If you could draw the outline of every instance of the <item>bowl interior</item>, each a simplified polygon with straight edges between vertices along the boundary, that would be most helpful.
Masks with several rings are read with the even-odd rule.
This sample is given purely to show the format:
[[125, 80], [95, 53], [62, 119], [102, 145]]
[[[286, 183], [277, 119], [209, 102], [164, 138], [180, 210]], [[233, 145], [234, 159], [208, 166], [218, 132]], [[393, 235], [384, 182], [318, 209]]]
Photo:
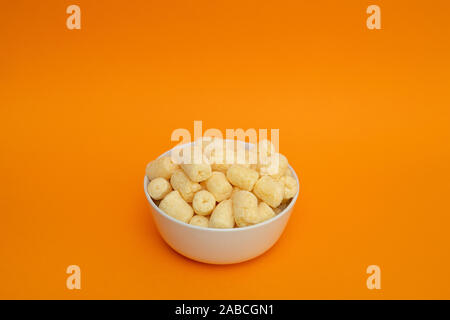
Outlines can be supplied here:
[[[241, 232], [252, 228], [256, 228], [261, 226], [272, 222], [280, 218], [285, 214], [291, 210], [297, 200], [300, 190], [300, 185], [297, 174], [289, 164], [288, 167], [291, 172], [296, 180], [299, 187], [297, 193], [291, 200], [288, 206], [274, 217], [263, 222], [253, 225], [244, 227], [224, 229], [214, 228], [206, 228], [193, 225], [185, 223], [174, 218], [168, 215], [158, 207], [154, 201], [148, 193], [147, 186], [149, 181], [146, 175], [144, 181], [144, 191], [147, 199], [150, 204], [155, 211], [171, 220], [171, 221], [189, 228], [198, 229], [203, 231], [216, 232]], [[178, 148], [182, 148], [192, 144], [193, 142], [186, 144], [177, 146], [159, 156], [158, 158], [170, 155], [171, 150], [175, 150]], [[250, 149], [254, 147], [254, 146], [248, 143], [240, 141], [236, 141], [239, 143], [244, 143], [246, 149]]]

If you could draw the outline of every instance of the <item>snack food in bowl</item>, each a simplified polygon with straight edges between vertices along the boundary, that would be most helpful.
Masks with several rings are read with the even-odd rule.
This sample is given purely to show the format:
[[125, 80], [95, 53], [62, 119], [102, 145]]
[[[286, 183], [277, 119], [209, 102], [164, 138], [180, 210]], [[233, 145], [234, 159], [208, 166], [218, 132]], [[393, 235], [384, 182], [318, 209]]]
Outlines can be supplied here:
[[[262, 151], [247, 143], [238, 142], [243, 149], [241, 160], [237, 147], [221, 147], [225, 152], [214, 152], [206, 153], [202, 147], [197, 161], [180, 163], [178, 158], [174, 157], [174, 151], [185, 155], [196, 148], [197, 142], [190, 144], [176, 147], [148, 164], [144, 181], [144, 189], [157, 227], [162, 237], [174, 250], [187, 257], [201, 262], [219, 264], [237, 263], [251, 259], [265, 252], [278, 240], [286, 225], [298, 196], [299, 184], [297, 176], [285, 157], [277, 153], [265, 158], [274, 163], [262, 162], [267, 153], [262, 156]], [[192, 161], [194, 155], [190, 154], [186, 157]], [[252, 156], [256, 161], [248, 161]], [[225, 161], [217, 161], [224, 158], [227, 154]], [[200, 143], [205, 147], [205, 142]]]

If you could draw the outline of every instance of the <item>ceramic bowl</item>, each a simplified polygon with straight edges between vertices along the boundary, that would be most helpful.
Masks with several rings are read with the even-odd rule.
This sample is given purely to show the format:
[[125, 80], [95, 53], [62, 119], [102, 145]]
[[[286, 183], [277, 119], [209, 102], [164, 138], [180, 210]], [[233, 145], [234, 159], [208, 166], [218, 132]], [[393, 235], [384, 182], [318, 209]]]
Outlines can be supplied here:
[[[299, 191], [285, 209], [274, 217], [261, 223], [254, 225], [245, 227], [228, 229], [204, 228], [184, 223], [168, 215], [160, 210], [148, 193], [147, 188], [149, 181], [146, 176], [144, 179], [144, 191], [149, 204], [151, 212], [158, 230], [160, 234], [167, 244], [177, 252], [191, 259], [201, 262], [213, 264], [228, 264], [237, 263], [252, 259], [262, 254], [271, 248], [279, 239], [285, 228], [296, 203]], [[298, 185], [300, 185], [295, 171], [289, 166], [294, 178], [297, 180]], [[169, 151], [160, 156], [164, 156], [171, 155]]]

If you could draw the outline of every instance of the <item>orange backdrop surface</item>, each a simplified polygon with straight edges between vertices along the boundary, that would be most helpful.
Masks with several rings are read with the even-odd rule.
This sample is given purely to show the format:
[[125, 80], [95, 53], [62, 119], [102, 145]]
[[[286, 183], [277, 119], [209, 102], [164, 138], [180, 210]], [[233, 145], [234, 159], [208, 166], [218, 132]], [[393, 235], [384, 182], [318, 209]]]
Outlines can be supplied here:
[[[449, 1], [202, 1], [6, 1], [0, 7], [0, 298], [24, 298], [89, 299], [93, 298], [176, 299], [283, 299], [318, 298], [333, 299], [450, 298], [450, 201], [449, 136], [450, 6]], [[194, 262], [175, 253], [161, 240], [148, 209], [142, 186], [146, 163], [176, 144], [169, 139], [175, 128], [193, 129], [193, 120], [203, 120], [203, 128], [280, 128], [280, 148], [298, 173], [302, 185], [300, 197], [287, 228], [278, 243], [261, 257], [238, 265], [216, 266]], [[366, 7], [375, 3], [381, 7], [382, 30], [366, 29]], [[366, 267], [375, 263], [381, 267], [381, 290], [366, 289]], [[81, 266], [81, 290], [66, 289], [66, 267], [72, 264]], [[66, 7], [77, 3], [81, 9], [81, 30], [66, 29]]]

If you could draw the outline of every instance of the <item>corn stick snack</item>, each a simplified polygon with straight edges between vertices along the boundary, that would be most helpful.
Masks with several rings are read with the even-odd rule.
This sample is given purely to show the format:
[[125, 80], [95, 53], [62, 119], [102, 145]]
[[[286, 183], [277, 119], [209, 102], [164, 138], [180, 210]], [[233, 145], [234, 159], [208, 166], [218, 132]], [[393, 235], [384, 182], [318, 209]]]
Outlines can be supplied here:
[[244, 190], [251, 191], [257, 180], [259, 176], [257, 171], [245, 167], [240, 165], [232, 165], [227, 171], [227, 177], [230, 182], [235, 186], [239, 187], [239, 188]]
[[191, 219], [189, 223], [189, 224], [198, 226], [207, 228], [209, 224], [209, 221], [208, 217], [199, 215], [194, 215]]
[[283, 199], [285, 200], [293, 198], [298, 191], [298, 187], [297, 182], [292, 176], [288, 176], [286, 175], [282, 177], [281, 177], [280, 181], [283, 183], [284, 187], [284, 195]]
[[276, 179], [281, 178], [285, 173], [288, 168], [288, 162], [287, 158], [283, 155], [278, 153], [273, 154], [268, 157], [266, 157], [260, 153], [259, 158], [258, 167], [260, 176], [269, 175]]
[[209, 228], [233, 228], [235, 224], [235, 221], [233, 213], [232, 200], [228, 199], [224, 200], [218, 204], [212, 213], [209, 220]]
[[146, 170], [146, 174], [148, 178], [150, 181], [156, 178], [161, 177], [165, 179], [170, 179], [171, 175], [178, 169], [178, 165], [174, 163], [170, 157], [162, 157], [151, 162], [147, 165]]
[[205, 190], [202, 190], [197, 192], [194, 196], [192, 204], [194, 211], [196, 214], [205, 216], [210, 214], [214, 209], [216, 204], [216, 201], [213, 195], [209, 192]]
[[275, 213], [273, 209], [268, 205], [265, 202], [261, 201], [258, 205], [258, 216], [256, 222], [255, 220], [255, 224], [258, 223], [265, 221], [275, 216]]
[[171, 152], [171, 157], [173, 157], [180, 166], [191, 181], [196, 182], [201, 182], [205, 180], [210, 176], [212, 171], [211, 166], [202, 152], [203, 148], [203, 144], [202, 141], [197, 141], [194, 145], [181, 148], [176, 151]]
[[178, 191], [172, 191], [163, 198], [160, 203], [159, 208], [163, 211], [170, 216], [183, 222], [188, 223], [194, 214], [192, 207], [181, 197]]
[[201, 164], [181, 164], [181, 167], [186, 174], [191, 180], [195, 182], [199, 182], [203, 181], [207, 179], [211, 176], [212, 172], [211, 165], [209, 164], [203, 163]]
[[258, 201], [255, 195], [248, 191], [242, 190], [235, 193], [232, 197], [233, 210], [235, 221], [238, 227], [242, 227], [250, 225], [256, 223], [258, 220]]
[[214, 195], [216, 201], [219, 202], [230, 197], [233, 189], [232, 185], [228, 181], [224, 173], [220, 172], [212, 172], [211, 177], [206, 180], [206, 189]]
[[182, 170], [178, 170], [173, 173], [171, 179], [170, 177], [170, 182], [174, 190], [178, 191], [185, 201], [192, 202], [194, 195], [197, 191], [201, 190], [201, 185], [190, 180]]
[[166, 179], [160, 177], [152, 180], [148, 185], [148, 192], [153, 199], [156, 200], [160, 200], [164, 198], [171, 190], [172, 192], [172, 188], [170, 184]]
[[253, 191], [256, 196], [260, 199], [265, 202], [272, 207], [275, 208], [279, 206], [284, 197], [284, 187], [283, 183], [276, 180], [269, 176], [262, 176], [256, 183]]

